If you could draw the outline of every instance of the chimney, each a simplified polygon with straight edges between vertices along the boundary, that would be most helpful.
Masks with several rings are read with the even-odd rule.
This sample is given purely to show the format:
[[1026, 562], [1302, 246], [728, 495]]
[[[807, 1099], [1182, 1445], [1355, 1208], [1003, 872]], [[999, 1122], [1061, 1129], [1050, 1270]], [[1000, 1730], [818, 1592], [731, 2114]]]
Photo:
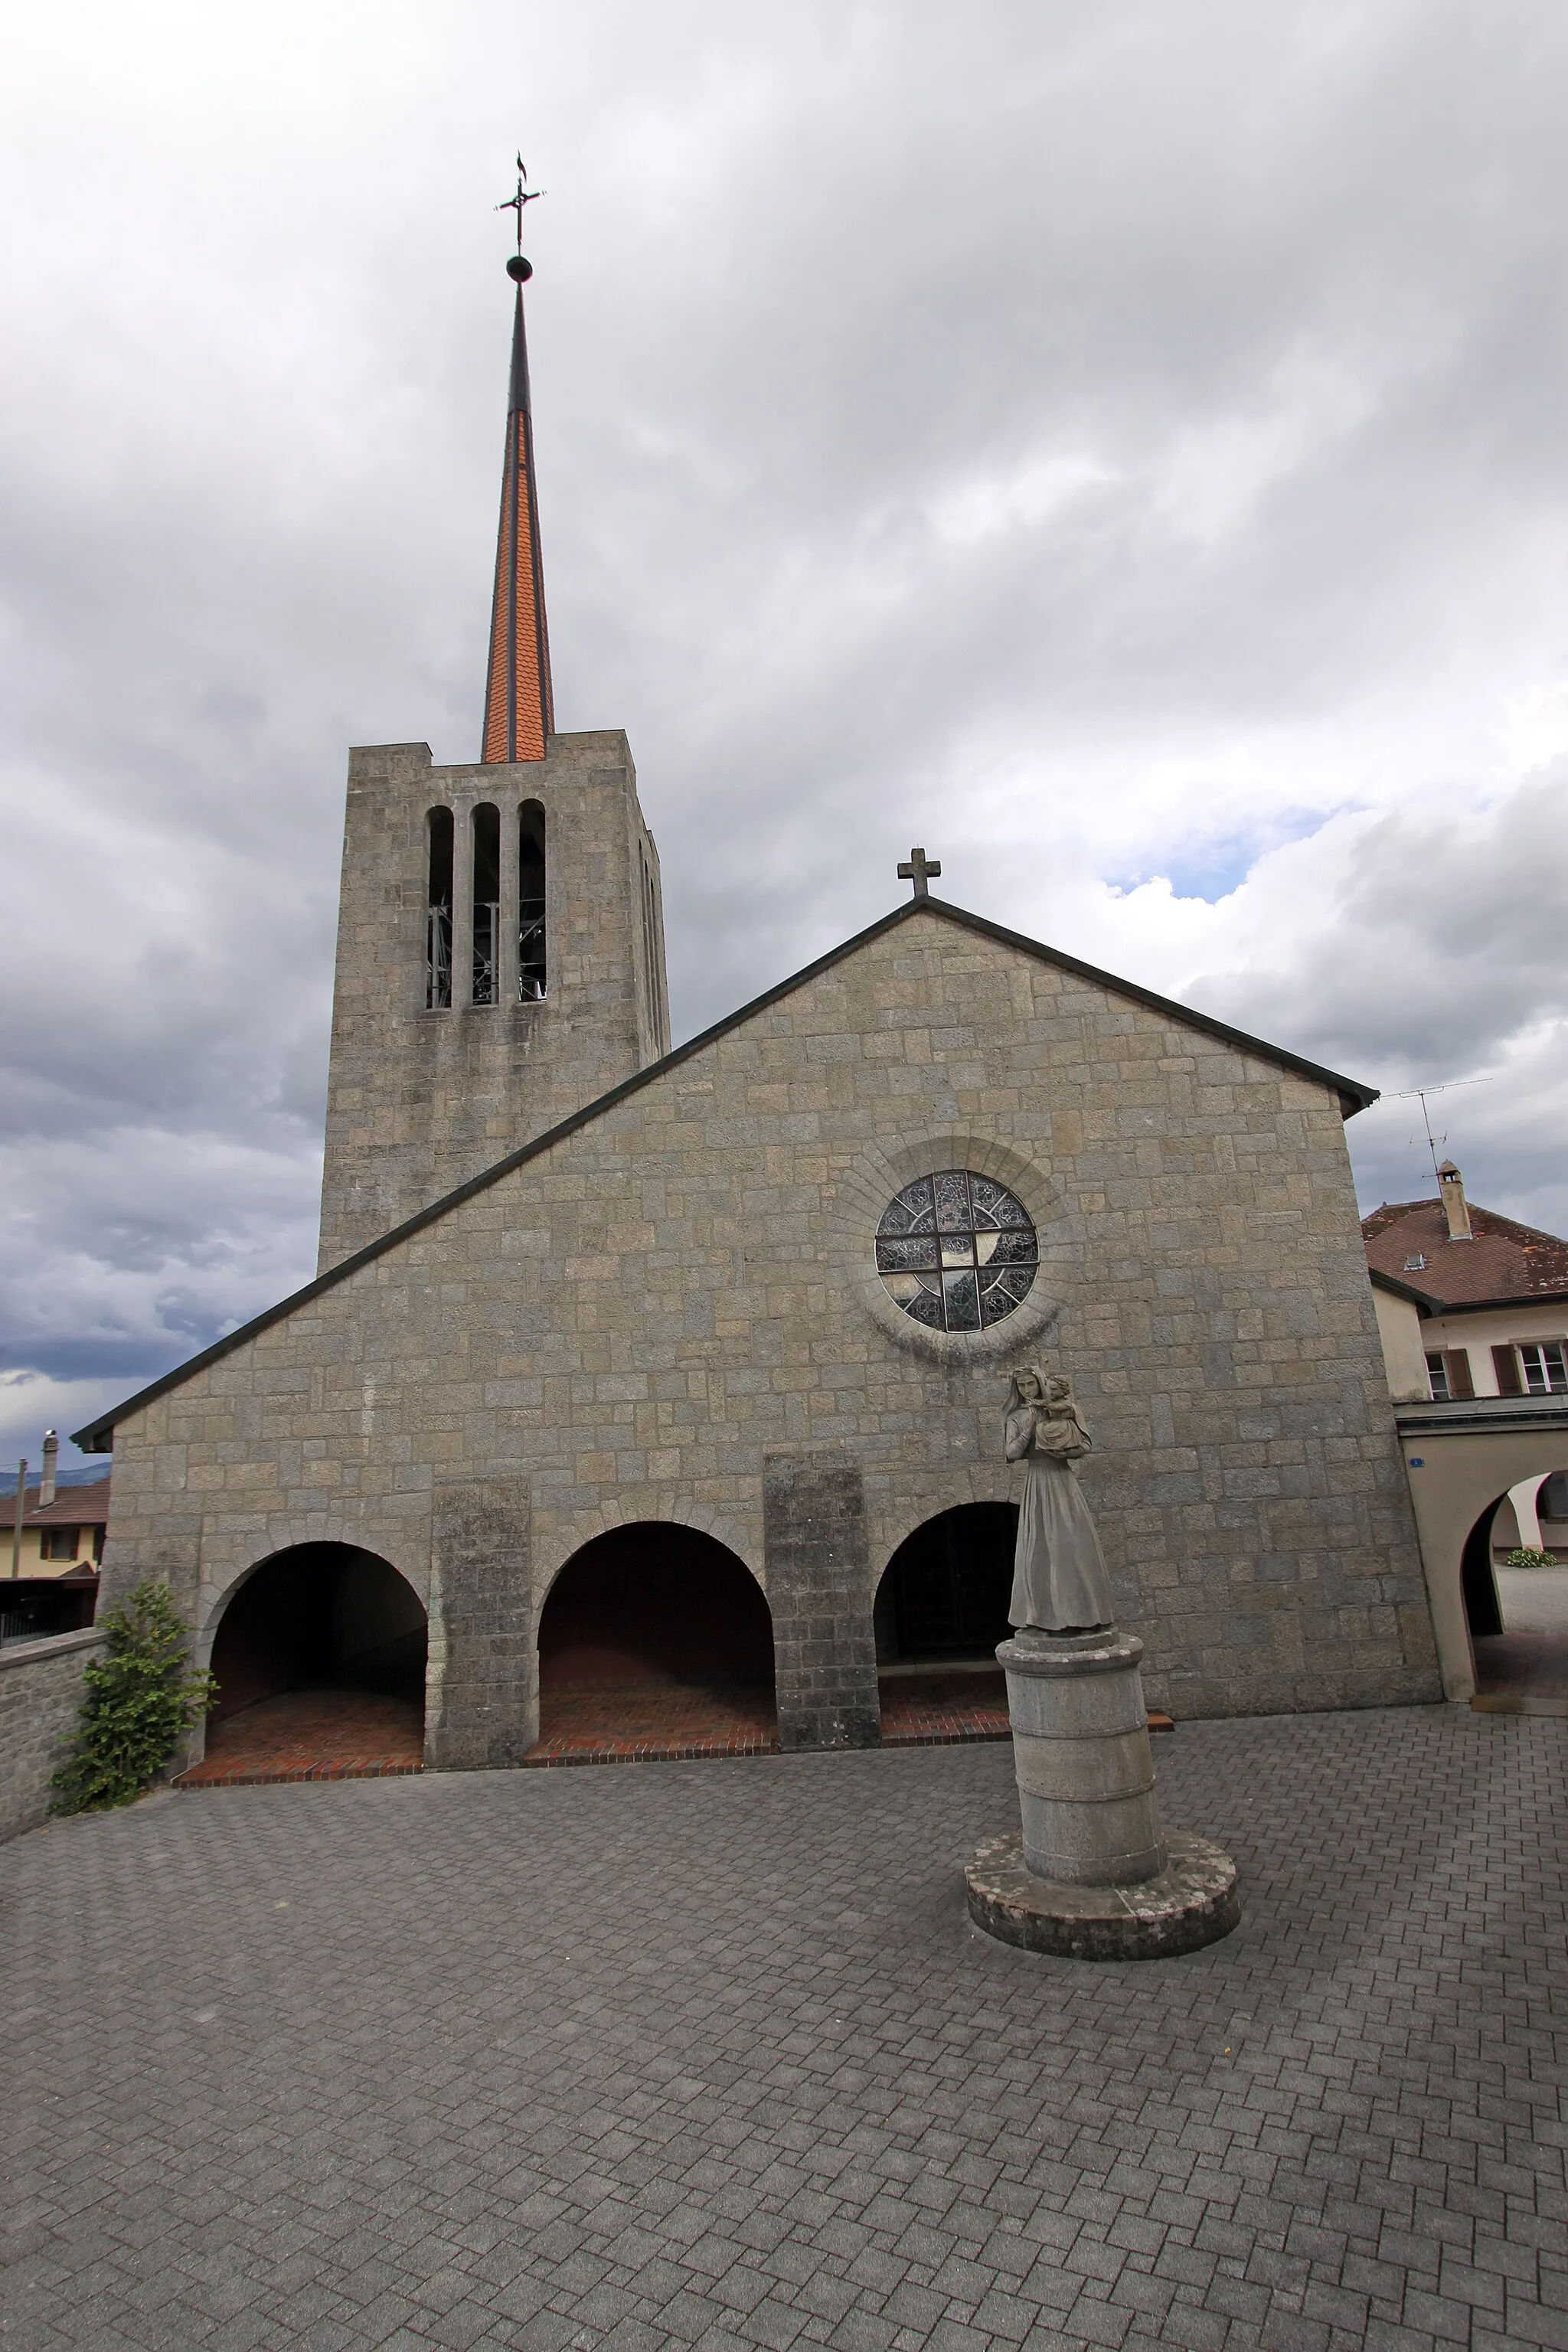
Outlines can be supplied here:
[[58, 1434], [51, 1429], [45, 1433], [42, 1449], [41, 1478], [37, 1507], [42, 1508], [52, 1503], [56, 1499], [58, 1458], [59, 1444]]
[[1468, 1241], [1473, 1238], [1468, 1210], [1460, 1172], [1452, 1160], [1445, 1160], [1438, 1170], [1440, 1195], [1446, 1216], [1448, 1238], [1453, 1241]]
[[27, 1462], [25, 1456], [20, 1459], [18, 1467], [16, 1505], [14, 1509], [11, 1573], [13, 1580], [19, 1577], [21, 1541], [24, 1515], [26, 1507], [26, 1482]]

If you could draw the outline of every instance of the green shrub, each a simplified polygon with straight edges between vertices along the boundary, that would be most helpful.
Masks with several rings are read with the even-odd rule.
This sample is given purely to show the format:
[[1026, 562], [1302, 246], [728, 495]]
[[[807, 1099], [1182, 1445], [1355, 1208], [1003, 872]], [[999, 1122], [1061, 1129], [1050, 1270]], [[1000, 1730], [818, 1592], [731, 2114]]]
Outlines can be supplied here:
[[1517, 1569], [1543, 1570], [1556, 1567], [1559, 1563], [1552, 1552], [1530, 1547], [1520, 1547], [1510, 1552], [1505, 1565]]
[[72, 1813], [128, 1804], [142, 1795], [168, 1763], [181, 1736], [216, 1702], [217, 1686], [211, 1675], [190, 1671], [186, 1633], [166, 1584], [143, 1580], [102, 1622], [108, 1653], [85, 1669], [87, 1693], [70, 1751], [53, 1779], [57, 1813]]

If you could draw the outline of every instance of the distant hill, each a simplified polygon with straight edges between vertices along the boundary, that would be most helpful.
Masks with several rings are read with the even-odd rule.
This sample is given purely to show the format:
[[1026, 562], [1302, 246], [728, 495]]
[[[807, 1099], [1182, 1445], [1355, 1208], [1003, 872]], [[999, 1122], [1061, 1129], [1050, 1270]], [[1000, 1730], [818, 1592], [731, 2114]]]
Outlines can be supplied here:
[[[107, 1458], [100, 1465], [81, 1465], [60, 1468], [57, 1475], [57, 1488], [96, 1484], [110, 1475], [110, 1465]], [[17, 1472], [13, 1468], [0, 1473], [0, 1495], [10, 1496], [16, 1492]], [[29, 1461], [27, 1478], [29, 1490], [36, 1489], [38, 1478], [37, 1465]]]

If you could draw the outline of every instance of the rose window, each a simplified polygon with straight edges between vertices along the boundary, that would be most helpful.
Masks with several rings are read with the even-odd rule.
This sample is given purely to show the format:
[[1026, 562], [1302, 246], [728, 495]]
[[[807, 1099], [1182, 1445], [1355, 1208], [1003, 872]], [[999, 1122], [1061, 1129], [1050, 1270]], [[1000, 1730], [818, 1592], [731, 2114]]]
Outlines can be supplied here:
[[996, 1181], [962, 1170], [948, 1170], [919, 1180], [900, 1192], [883, 1214], [876, 1237], [877, 1266], [886, 1288], [901, 1310], [923, 1326], [950, 1332], [979, 1330], [1002, 1320], [1024, 1302], [1036, 1278], [1038, 1258], [1036, 1231], [1020, 1201]]

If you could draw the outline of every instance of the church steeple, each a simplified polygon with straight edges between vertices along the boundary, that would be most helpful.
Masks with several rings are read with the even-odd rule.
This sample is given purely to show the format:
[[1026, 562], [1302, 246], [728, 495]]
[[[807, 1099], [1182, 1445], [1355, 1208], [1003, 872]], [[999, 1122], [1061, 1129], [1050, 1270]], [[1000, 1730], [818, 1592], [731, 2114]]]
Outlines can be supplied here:
[[526, 190], [521, 155], [517, 193], [503, 208], [517, 209], [518, 249], [505, 266], [516, 287], [510, 392], [481, 760], [486, 763], [544, 760], [554, 726], [539, 524], [522, 289], [532, 268], [520, 248], [523, 206], [542, 192]]

